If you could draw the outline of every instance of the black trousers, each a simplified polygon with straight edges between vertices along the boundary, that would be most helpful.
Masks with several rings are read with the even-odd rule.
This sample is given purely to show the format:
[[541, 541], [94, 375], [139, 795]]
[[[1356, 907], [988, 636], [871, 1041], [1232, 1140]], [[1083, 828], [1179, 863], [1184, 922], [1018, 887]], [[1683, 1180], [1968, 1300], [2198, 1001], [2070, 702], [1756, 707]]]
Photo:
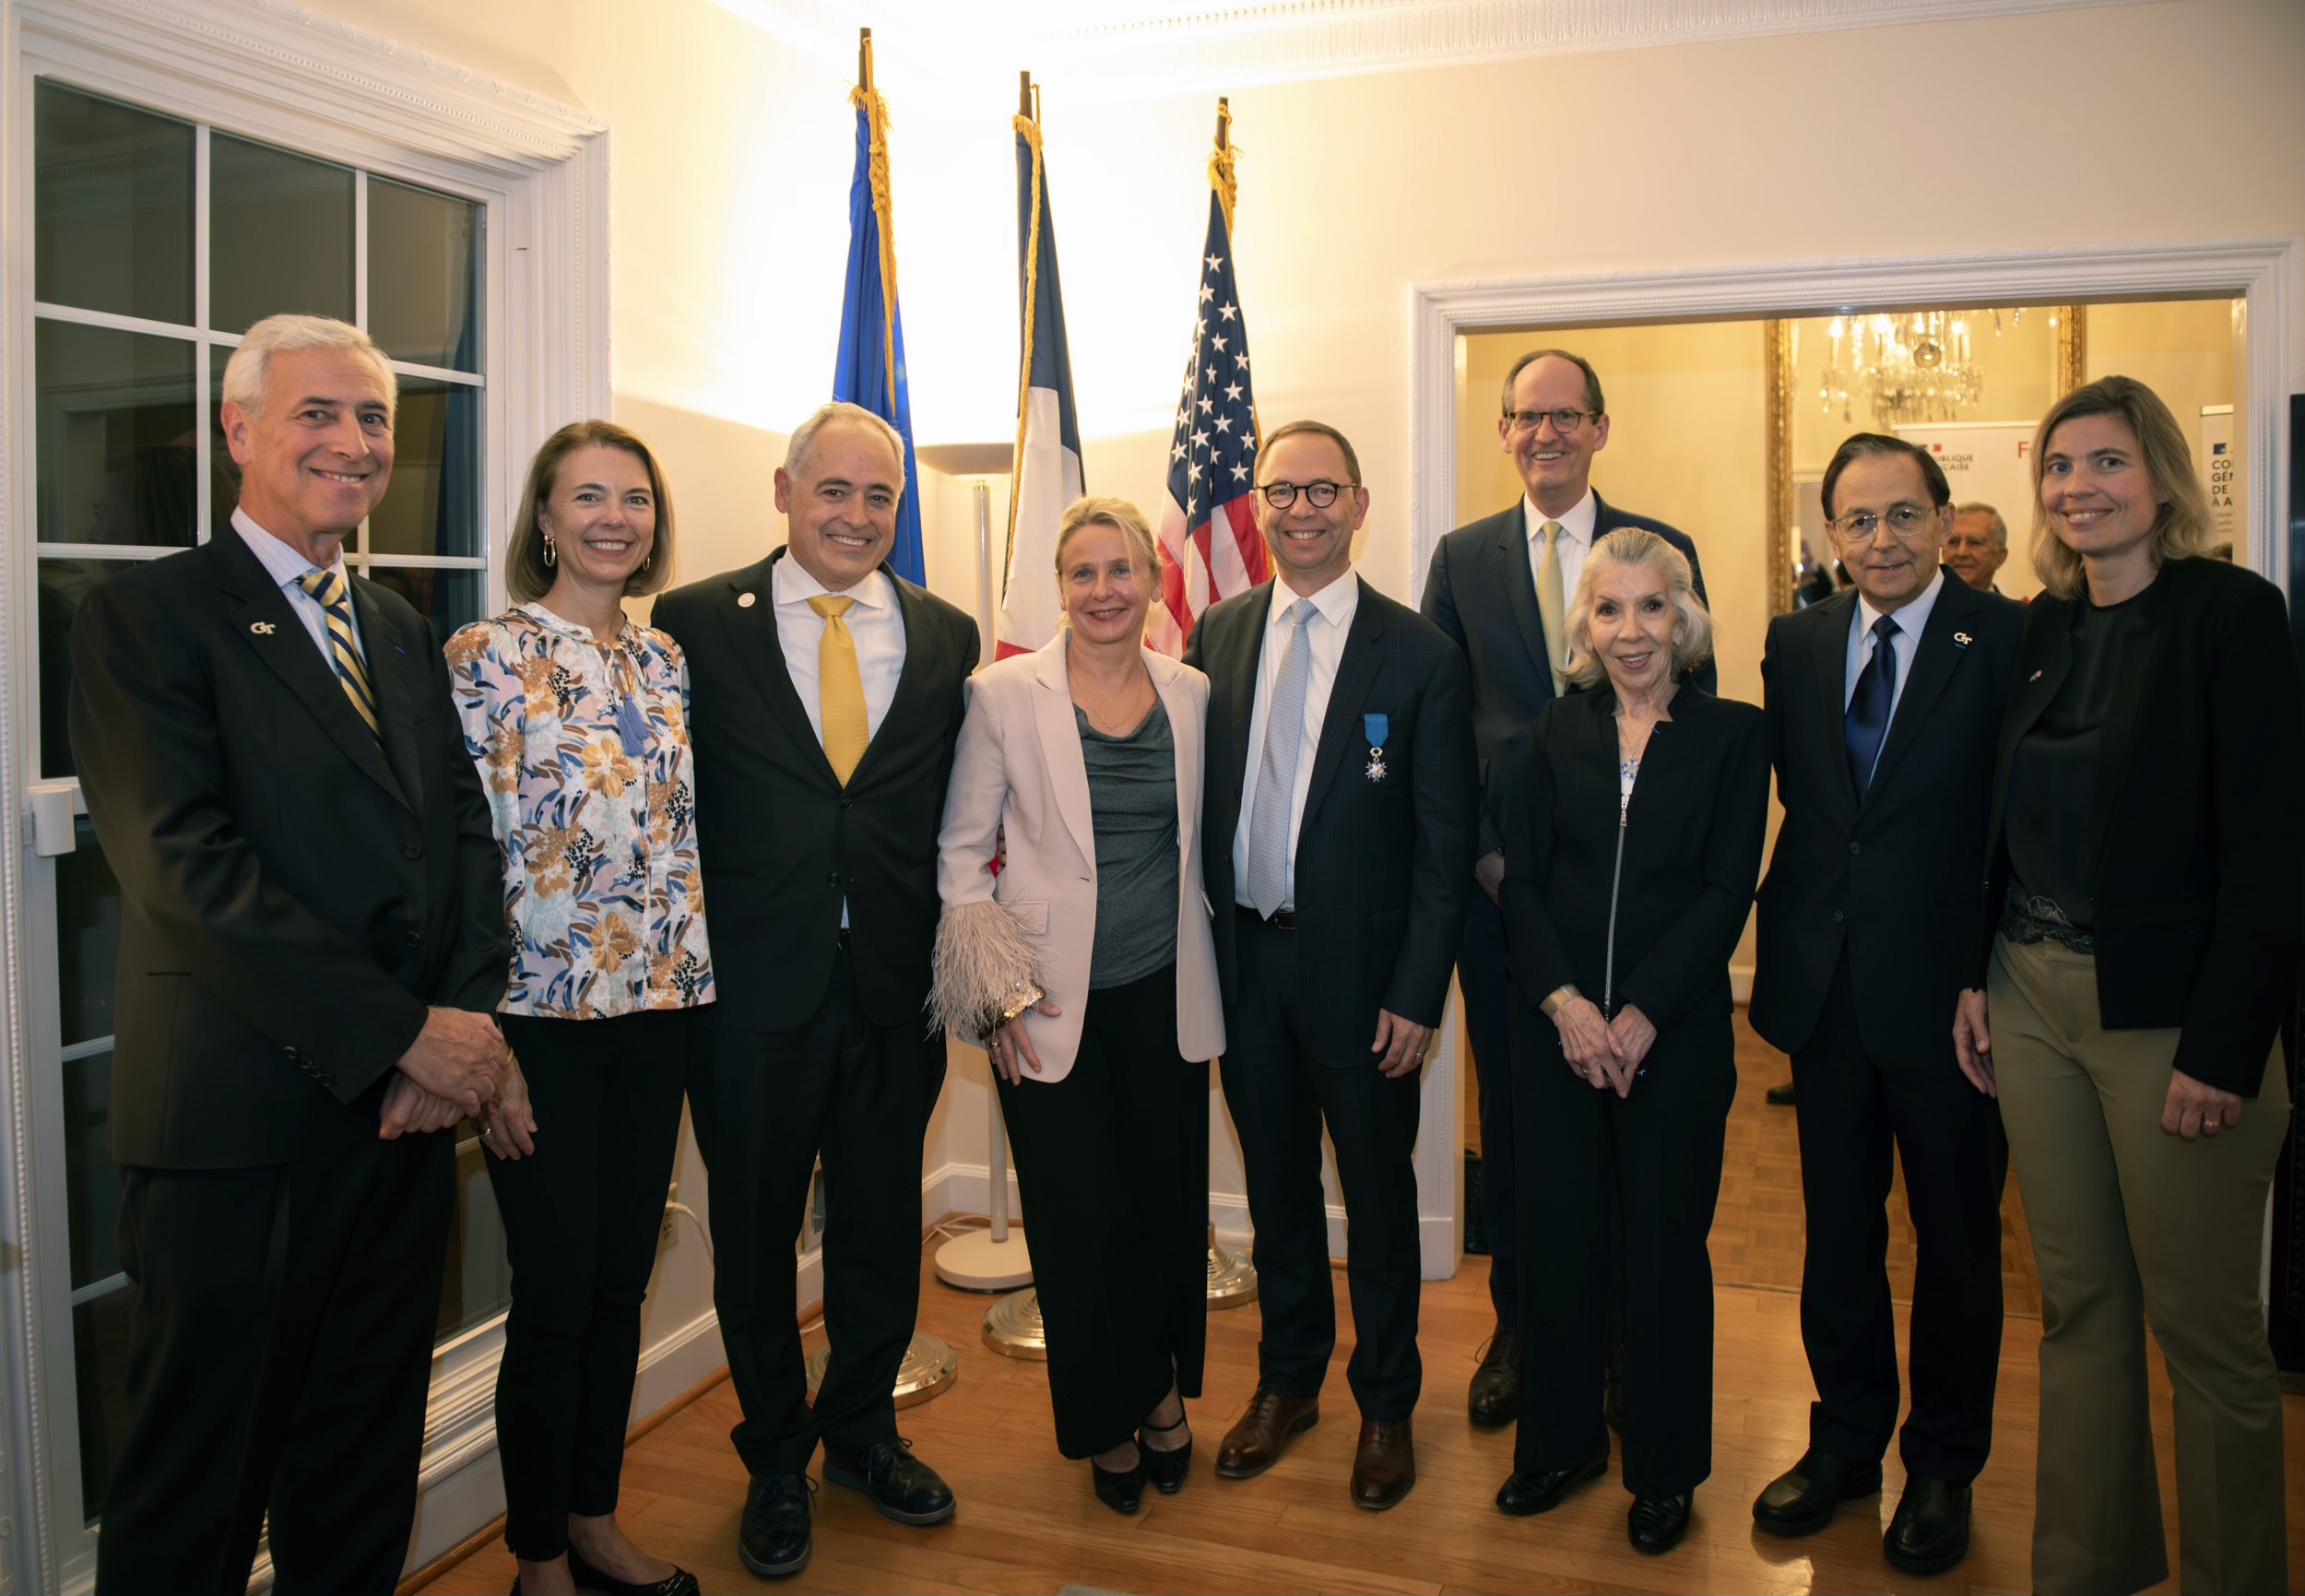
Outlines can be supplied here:
[[1208, 1070], [1182, 1058], [1176, 1046], [1176, 976], [1173, 964], [1124, 986], [1090, 991], [1079, 1050], [1068, 1074], [1053, 1083], [1027, 1075], [1014, 1086], [996, 1076], [1029, 1226], [1034, 1282], [1046, 1329], [1050, 1393], [1058, 1448], [1068, 1458], [1090, 1457], [1129, 1438], [1176, 1380], [1181, 1396], [1200, 1394], [1207, 1318]]
[[[943, 1080], [945, 1044], [916, 1017], [886, 1028], [869, 1023], [857, 993], [851, 952], [837, 953], [823, 999], [805, 1026], [788, 1032], [757, 1033], [691, 1025], [688, 1087], [692, 1124], [710, 1177], [715, 1307], [742, 1414], [731, 1440], [752, 1476], [802, 1472], [820, 1440], [843, 1458], [895, 1435], [892, 1387], [916, 1324], [921, 1240], [919, 1174], [923, 1136]], [[832, 1355], [814, 1406], [810, 1405], [796, 1312], [794, 1244], [801, 1224], [812, 1169], [821, 1155], [825, 1183], [824, 1308]]]
[[1609, 1450], [1602, 1393], [1613, 1233], [1608, 1215], [1613, 1192], [1622, 1198], [1624, 1484], [1637, 1496], [1670, 1496], [1690, 1492], [1710, 1473], [1714, 1297], [1707, 1239], [1718, 1198], [1727, 1117], [1736, 1085], [1730, 1017], [1683, 1023], [1660, 1033], [1627, 1098], [1596, 1088], [1569, 1071], [1553, 1022], [1518, 1002], [1512, 1015], [1522, 1250], [1522, 1355], [1516, 1470], [1567, 1469]]
[[1228, 1046], [1220, 1069], [1227, 1104], [1242, 1144], [1262, 1324], [1259, 1380], [1296, 1396], [1317, 1395], [1337, 1340], [1321, 1169], [1323, 1122], [1334, 1148], [1348, 1225], [1347, 1275], [1356, 1341], [1346, 1376], [1361, 1413], [1369, 1420], [1394, 1421], [1410, 1417], [1422, 1387], [1417, 1337], [1421, 1262], [1413, 1153], [1420, 1110], [1418, 1072], [1386, 1079], [1372, 1054], [1344, 1059], [1311, 1057], [1301, 1039], [1298, 993], [1320, 993], [1318, 973], [1299, 971], [1295, 934], [1242, 915], [1238, 930], [1238, 1000], [1226, 1015]]
[[641, 1337], [641, 1309], [652, 1269], [678, 1138], [686, 1063], [687, 1012], [676, 1009], [586, 1021], [502, 1014], [500, 1027], [521, 1061], [538, 1126], [535, 1153], [515, 1161], [488, 1158], [489, 1174], [503, 1224], [513, 1274], [512, 1297], [496, 1392], [496, 1428], [507, 1504], [505, 1543], [517, 1557], [545, 1562], [567, 1551], [567, 1517], [614, 1512]]
[[132, 1313], [127, 1395], [131, 1416], [102, 1509], [96, 1582], [99, 1592], [244, 1592], [266, 1515], [278, 1592], [390, 1591], [403, 1568], [413, 1519], [440, 1286], [454, 1198], [452, 1132], [379, 1141], [372, 1130], [381, 1091], [349, 1111], [347, 1125], [290, 1164], [213, 1170], [124, 1168], [117, 1246], [139, 1295]]
[[1489, 1251], [1489, 1292], [1498, 1325], [1509, 1329], [1518, 1323], [1519, 1299], [1515, 1139], [1508, 1008], [1516, 1000], [1507, 971], [1504, 929], [1497, 905], [1478, 887], [1472, 892], [1458, 962], [1459, 981], [1476, 1078], [1483, 1183], [1483, 1226]]
[[1811, 1410], [1811, 1445], [1862, 1464], [1881, 1458], [1896, 1427], [1900, 1394], [1886, 1258], [1893, 1145], [1901, 1162], [1917, 1247], [1909, 1340], [1912, 1401], [1899, 1448], [1908, 1472], [1968, 1483], [1980, 1472], [1988, 1456], [2004, 1311], [1999, 1209], [2007, 1153], [1993, 1103], [1956, 1073], [1921, 1075], [1884, 1071], [1870, 1060], [1859, 1032], [1848, 962], [1843, 953], [1810, 1045], [1792, 1056], [1807, 1232], [1801, 1312], [1803, 1340], [1819, 1398]]

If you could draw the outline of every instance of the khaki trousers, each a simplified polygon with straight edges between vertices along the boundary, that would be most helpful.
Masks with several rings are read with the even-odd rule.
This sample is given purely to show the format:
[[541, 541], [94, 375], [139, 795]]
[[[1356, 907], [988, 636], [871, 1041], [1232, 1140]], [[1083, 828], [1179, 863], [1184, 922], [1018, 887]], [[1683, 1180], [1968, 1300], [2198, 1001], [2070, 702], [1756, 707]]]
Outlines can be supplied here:
[[2032, 1574], [2040, 1593], [2136, 1591], [2166, 1578], [2168, 1566], [2147, 1402], [2145, 1323], [2160, 1344], [2173, 1389], [2181, 1585], [2185, 1592], [2287, 1590], [2282, 1411], [2259, 1284], [2268, 1190], [2290, 1110], [2278, 1045], [2238, 1127], [2190, 1143], [2159, 1129], [2179, 1030], [2105, 1030], [2099, 1025], [2094, 959], [2051, 943], [2014, 944], [1998, 941], [1990, 978], [1990, 1024], [1999, 1095], [2041, 1283], [2040, 1407]]

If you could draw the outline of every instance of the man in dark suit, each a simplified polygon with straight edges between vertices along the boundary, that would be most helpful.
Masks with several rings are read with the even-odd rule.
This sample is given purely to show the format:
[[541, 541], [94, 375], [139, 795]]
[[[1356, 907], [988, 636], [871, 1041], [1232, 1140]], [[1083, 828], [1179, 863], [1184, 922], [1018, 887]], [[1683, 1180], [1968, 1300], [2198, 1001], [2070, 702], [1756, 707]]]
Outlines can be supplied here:
[[454, 1198], [454, 1138], [429, 1134], [496, 1105], [526, 1102], [491, 1017], [508, 976], [500, 861], [477, 771], [464, 750], [441, 649], [423, 619], [389, 590], [346, 573], [340, 546], [384, 495], [393, 458], [394, 378], [383, 356], [357, 328], [313, 316], [259, 321], [236, 349], [223, 380], [224, 436], [244, 476], [237, 511], [206, 545], [123, 572], [89, 596], [75, 624], [69, 729], [88, 809], [123, 893], [110, 1139], [122, 1176], [119, 1256], [136, 1288], [124, 1434], [103, 1507], [96, 1582], [100, 1592], [245, 1590], [266, 1511], [278, 1590], [388, 1590], [400, 1575], [414, 1512], [438, 1293]]
[[[1606, 504], [1590, 485], [1593, 456], [1606, 445], [1611, 429], [1600, 381], [1589, 361], [1566, 350], [1542, 349], [1520, 356], [1505, 378], [1497, 437], [1525, 482], [1524, 500], [1448, 533], [1435, 550], [1423, 597], [1423, 611], [1463, 649], [1470, 668], [1483, 794], [1475, 875], [1458, 967], [1479, 1092], [1484, 1233], [1490, 1254], [1490, 1293], [1497, 1326], [1468, 1393], [1472, 1417], [1481, 1423], [1509, 1423], [1518, 1412], [1519, 1335], [1514, 1140], [1507, 1025], [1510, 998], [1497, 896], [1505, 868], [1501, 834], [1511, 749], [1551, 699], [1564, 692], [1567, 645], [1564, 619], [1586, 556], [1599, 538], [1625, 526], [1655, 531], [1688, 558], [1697, 598], [1706, 597], [1696, 549], [1689, 538], [1669, 526]], [[1717, 684], [1709, 657], [1693, 678], [1710, 693]]]
[[1860, 432], [1843, 443], [1826, 470], [1822, 492], [1836, 550], [1856, 587], [1771, 622], [1762, 669], [1783, 822], [1759, 898], [1757, 969], [1749, 1014], [1756, 1032], [1792, 1056], [1807, 1229], [1801, 1318], [1816, 1390], [1807, 1453], [1757, 1498], [1753, 1513], [1763, 1529], [1800, 1535], [1824, 1527], [1840, 1503], [1875, 1493], [1900, 1400], [1886, 1260], [1893, 1145], [1901, 1164], [1918, 1247], [1910, 1331], [1911, 1409], [1900, 1439], [1908, 1483], [1884, 1543], [1890, 1562], [1912, 1574], [1949, 1568], [1968, 1549], [1970, 1484], [1987, 1459], [2002, 1319], [1999, 1199], [2004, 1160], [1992, 1102], [1960, 1073], [1944, 1018], [1956, 1003], [1977, 917], [1996, 737], [2011, 685], [2023, 607], [1962, 582], [1937, 562], [1950, 514], [1947, 480], [1928, 453], [1899, 438]]
[[1350, 444], [1333, 427], [1299, 420], [1262, 439], [1256, 464], [1259, 518], [1278, 577], [1210, 608], [1195, 624], [1184, 658], [1210, 675], [1204, 858], [1229, 1042], [1220, 1070], [1244, 1156], [1263, 1328], [1257, 1392], [1218, 1450], [1217, 1473], [1241, 1479], [1269, 1469], [1289, 1437], [1318, 1421], [1318, 1393], [1336, 1339], [1321, 1170], [1321, 1126], [1329, 1127], [1348, 1218], [1347, 1275], [1357, 1341], [1346, 1372], [1363, 1419], [1350, 1493], [1360, 1507], [1389, 1508], [1415, 1483], [1411, 1416], [1422, 1383], [1416, 1340], [1421, 1267], [1413, 1151], [1419, 1117], [1418, 1069], [1441, 1015], [1470, 884], [1476, 797], [1464, 660], [1435, 627], [1352, 574], [1350, 548], [1370, 502]]
[[2005, 520], [1993, 505], [1980, 501], [1956, 505], [1943, 544], [1942, 559], [1946, 567], [1970, 586], [1984, 591], [1999, 593], [1993, 578], [2009, 555], [2008, 528]]
[[[975, 621], [886, 567], [904, 479], [901, 442], [887, 422], [851, 404], [824, 405], [795, 432], [774, 487], [789, 541], [760, 562], [661, 597], [652, 620], [685, 649], [691, 676], [700, 855], [722, 999], [692, 1020], [689, 1092], [699, 1148], [710, 1169], [716, 1307], [742, 1416], [731, 1437], [751, 1477], [739, 1538], [742, 1561], [763, 1578], [797, 1574], [811, 1554], [807, 1463], [822, 1439], [825, 1480], [865, 1491], [882, 1514], [907, 1524], [939, 1523], [955, 1510], [952, 1491], [897, 1436], [892, 1393], [918, 1308], [921, 1141], [943, 1080], [945, 1045], [923, 1016], [938, 913], [937, 840], [968, 678], [980, 654]], [[793, 1238], [820, 1156], [825, 1185], [824, 1299], [832, 1357], [811, 1408], [795, 1317]]]

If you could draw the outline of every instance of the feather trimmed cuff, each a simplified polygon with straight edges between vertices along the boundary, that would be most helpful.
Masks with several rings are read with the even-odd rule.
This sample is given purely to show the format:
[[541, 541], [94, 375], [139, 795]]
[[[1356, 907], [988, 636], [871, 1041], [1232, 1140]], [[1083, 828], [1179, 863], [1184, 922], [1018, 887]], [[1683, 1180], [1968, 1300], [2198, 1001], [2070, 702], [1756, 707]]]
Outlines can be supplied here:
[[1046, 979], [1039, 956], [1011, 913], [996, 901], [985, 899], [951, 905], [940, 916], [934, 951], [929, 1009], [938, 1029], [950, 1028], [976, 1043], [1045, 997]]

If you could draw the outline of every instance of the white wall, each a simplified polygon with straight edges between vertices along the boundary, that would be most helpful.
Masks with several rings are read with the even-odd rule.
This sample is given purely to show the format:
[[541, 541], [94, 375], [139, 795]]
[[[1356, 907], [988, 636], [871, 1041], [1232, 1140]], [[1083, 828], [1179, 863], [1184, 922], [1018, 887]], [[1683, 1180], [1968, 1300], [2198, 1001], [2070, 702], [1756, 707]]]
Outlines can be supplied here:
[[[1410, 420], [1408, 290], [1415, 282], [1671, 266], [2291, 233], [2304, 231], [2305, 8], [2286, 0], [2179, 0], [2169, 3], [1545, 58], [1243, 89], [1233, 95], [1240, 167], [1237, 262], [1263, 419], [1318, 414], [1354, 437], [1375, 500], [1361, 562], [1377, 585], [1413, 597], [1406, 502]], [[816, 63], [706, 2], [315, 0], [360, 26], [592, 111], [612, 124], [614, 410], [663, 449], [676, 488], [688, 576], [758, 559], [775, 538], [768, 482], [786, 429], [824, 393], [833, 360], [853, 133], [844, 71]], [[1129, 99], [1125, 83], [1046, 86], [1047, 152], [1091, 489], [1157, 499], [1206, 204], [1211, 96]], [[1016, 353], [1011, 80], [927, 86], [890, 70], [897, 245], [921, 443], [1011, 436]], [[928, 1170], [982, 1164], [982, 1055], [969, 1054], [933, 1133]], [[928, 492], [931, 585], [974, 609], [974, 558], [952, 494]], [[708, 1300], [695, 1246], [668, 1252], [649, 1312], [653, 1343]], [[1236, 1170], [1220, 1141], [1219, 1183]]]

